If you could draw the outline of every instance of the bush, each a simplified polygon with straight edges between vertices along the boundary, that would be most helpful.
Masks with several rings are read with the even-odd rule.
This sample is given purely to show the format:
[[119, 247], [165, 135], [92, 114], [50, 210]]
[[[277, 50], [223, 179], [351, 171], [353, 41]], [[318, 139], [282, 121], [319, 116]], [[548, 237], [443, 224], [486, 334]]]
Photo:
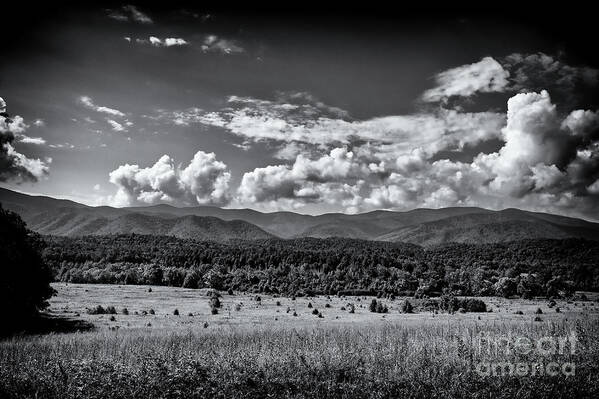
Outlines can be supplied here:
[[149, 312], [151, 315], [154, 315], [155, 313], [154, 309], [150, 309]]
[[228, 295], [234, 295], [234, 292], [230, 287], [227, 291]]
[[276, 301], [276, 306], [281, 306], [281, 302], [280, 301]]
[[555, 310], [556, 313], [561, 313], [561, 309], [558, 307], [556, 307]]
[[106, 310], [100, 305], [95, 306], [97, 307], [91, 309], [87, 309], [87, 313], [92, 315], [105, 314], [106, 314]]
[[214, 296], [210, 299], [210, 304], [211, 308], [219, 308], [221, 307], [221, 303], [218, 297]]
[[108, 306], [106, 309], [106, 313], [109, 314], [117, 314], [117, 312], [114, 306]]
[[241, 309], [241, 304], [237, 303], [235, 306], [235, 310], [238, 311], [242, 310]]
[[116, 322], [116, 319], [114, 315], [111, 315], [110, 319], [109, 320], [114, 322], [115, 320]]
[[211, 310], [211, 314], [214, 315], [218, 314], [218, 308], [214, 307], [212, 307]]
[[180, 310], [176, 309], [173, 311], [173, 315], [178, 316], [179, 316], [179, 311]]
[[377, 300], [373, 298], [369, 306], [369, 311], [372, 312], [376, 312], [377, 310]]
[[401, 313], [407, 313], [405, 314], [413, 313], [413, 307], [411, 303], [407, 300], [405, 300], [402, 304], [400, 308]]
[[51, 274], [49, 269], [42, 259], [40, 251], [43, 246], [43, 242], [39, 235], [29, 232], [25, 224], [17, 214], [6, 210], [0, 204], [0, 258], [2, 263], [1, 278], [0, 303], [10, 306], [4, 306], [3, 320], [0, 324], [0, 334], [11, 333], [24, 327], [37, 316], [39, 312], [49, 306], [47, 301], [55, 292], [50, 286]]
[[537, 311], [536, 309], [535, 314], [543, 314], [543, 310], [542, 312], [541, 308], [537, 308]]
[[122, 314], [124, 315], [128, 315], [129, 313], [128, 309], [127, 308], [123, 308], [121, 311]]
[[308, 308], [312, 308], [313, 306], [311, 302], [309, 302], [307, 306]]
[[542, 322], [542, 319], [538, 316], [537, 315], [534, 319], [535, 322]]
[[315, 307], [312, 312], [313, 315], [318, 315], [319, 313], [319, 312]]
[[325, 308], [331, 308], [331, 305], [328, 303], [326, 303], [325, 306]]
[[352, 304], [348, 304], [349, 313], [351, 314], [355, 313], [355, 306]]

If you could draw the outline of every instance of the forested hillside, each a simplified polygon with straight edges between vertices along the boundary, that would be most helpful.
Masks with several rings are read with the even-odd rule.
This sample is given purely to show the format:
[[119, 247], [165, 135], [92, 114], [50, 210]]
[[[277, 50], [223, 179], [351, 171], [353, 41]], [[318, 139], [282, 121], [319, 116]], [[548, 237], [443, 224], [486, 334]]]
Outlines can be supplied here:
[[432, 296], [448, 291], [463, 295], [548, 296], [567, 295], [575, 290], [599, 290], [599, 242], [581, 239], [547, 240], [529, 240], [497, 244], [454, 244], [425, 248], [412, 244], [368, 241], [336, 238], [320, 239], [309, 238], [286, 240], [231, 241], [227, 243], [188, 240], [165, 236], [135, 235], [110, 235], [112, 236], [59, 237], [47, 236], [43, 257], [52, 268], [56, 281], [168, 285], [194, 288], [201, 287], [294, 295], [317, 293], [361, 292], [370, 294]]

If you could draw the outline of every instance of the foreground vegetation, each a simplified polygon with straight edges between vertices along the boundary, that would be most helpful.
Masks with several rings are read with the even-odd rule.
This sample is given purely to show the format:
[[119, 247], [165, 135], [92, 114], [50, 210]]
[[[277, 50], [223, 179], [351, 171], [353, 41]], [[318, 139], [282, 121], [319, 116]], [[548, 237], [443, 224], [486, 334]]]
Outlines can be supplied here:
[[203, 242], [164, 236], [117, 235], [72, 238], [62, 237], [45, 237], [47, 243], [43, 253], [44, 260], [50, 265], [57, 281], [81, 283], [145, 284], [192, 288], [210, 287], [214, 289], [301, 296], [315, 294], [337, 295], [438, 296], [444, 293], [475, 296], [569, 297], [575, 290], [599, 291], [599, 242], [580, 239], [550, 240], [534, 240], [482, 245], [453, 244], [427, 249], [411, 244], [379, 242], [335, 238], [325, 239], [234, 241], [229, 243]]
[[[421, 398], [550, 398], [567, 397], [590, 398], [599, 396], [599, 363], [599, 324], [589, 319], [575, 322], [478, 324], [470, 322], [379, 325], [375, 327], [322, 327], [305, 329], [243, 328], [233, 330], [222, 328], [183, 331], [165, 329], [154, 331], [141, 330], [113, 331], [13, 339], [0, 343], [0, 397], [89, 398], [245, 398], [268, 397], [299, 398], [375, 398], [398, 397]], [[575, 354], [536, 357], [520, 355], [517, 361], [541, 363], [569, 361], [576, 364], [576, 375], [482, 376], [473, 371], [480, 361], [514, 361], [513, 357], [500, 354], [496, 356], [477, 350], [475, 338], [483, 331], [496, 334], [516, 334], [531, 338], [577, 334], [579, 344]]]

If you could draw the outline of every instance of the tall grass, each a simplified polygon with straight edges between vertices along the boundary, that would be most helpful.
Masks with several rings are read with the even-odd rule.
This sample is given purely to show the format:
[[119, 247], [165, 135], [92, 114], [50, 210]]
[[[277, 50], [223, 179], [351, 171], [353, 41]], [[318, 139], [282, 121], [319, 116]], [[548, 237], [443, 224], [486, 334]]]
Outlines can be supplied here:
[[[575, 322], [537, 323], [494, 323], [484, 324], [471, 322], [431, 323], [424, 322], [420, 325], [391, 324], [374, 327], [324, 327], [300, 329], [282, 328], [211, 328], [191, 331], [139, 329], [15, 338], [0, 342], [0, 397], [89, 398], [250, 398], [273, 397], [296, 398], [371, 398], [397, 397], [420, 398], [513, 398], [599, 397], [599, 325], [595, 319]], [[567, 361], [576, 363], [576, 376], [483, 377], [473, 372], [476, 362], [506, 359], [513, 362], [513, 357], [476, 350], [476, 336], [480, 333], [521, 335], [533, 339], [548, 336], [565, 336], [575, 332], [579, 342], [576, 353], [543, 357], [542, 362]], [[519, 361], [538, 361], [537, 355], [520, 356]]]

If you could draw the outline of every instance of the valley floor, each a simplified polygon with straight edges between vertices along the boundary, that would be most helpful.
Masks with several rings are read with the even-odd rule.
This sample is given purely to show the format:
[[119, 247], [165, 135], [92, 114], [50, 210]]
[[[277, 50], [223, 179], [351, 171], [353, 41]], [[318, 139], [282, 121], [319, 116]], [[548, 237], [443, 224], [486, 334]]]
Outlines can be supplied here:
[[[206, 291], [162, 287], [67, 284], [54, 284], [58, 293], [51, 301], [50, 314], [92, 323], [96, 328], [89, 332], [14, 337], [0, 342], [0, 397], [93, 398], [181, 398], [198, 397], [247, 398], [270, 397], [303, 398], [376, 398], [391, 397], [436, 398], [488, 397], [523, 398], [597, 397], [599, 392], [599, 304], [595, 301], [559, 301], [550, 308], [547, 300], [508, 300], [501, 298], [483, 298], [492, 313], [436, 314], [429, 312], [403, 314], [398, 311], [403, 299], [383, 300], [390, 310], [385, 314], [371, 313], [367, 308], [372, 298], [280, 298], [262, 295], [222, 295], [220, 313], [212, 315]], [[535, 346], [540, 342], [550, 345], [570, 340], [564, 351], [541, 351]], [[527, 353], [515, 351], [516, 338], [526, 338], [534, 348]], [[116, 314], [88, 314], [85, 309], [115, 306]], [[497, 364], [522, 365], [521, 373], [491, 369]], [[355, 304], [355, 314], [348, 313], [348, 303]], [[322, 318], [313, 314], [314, 308], [323, 314]]]

